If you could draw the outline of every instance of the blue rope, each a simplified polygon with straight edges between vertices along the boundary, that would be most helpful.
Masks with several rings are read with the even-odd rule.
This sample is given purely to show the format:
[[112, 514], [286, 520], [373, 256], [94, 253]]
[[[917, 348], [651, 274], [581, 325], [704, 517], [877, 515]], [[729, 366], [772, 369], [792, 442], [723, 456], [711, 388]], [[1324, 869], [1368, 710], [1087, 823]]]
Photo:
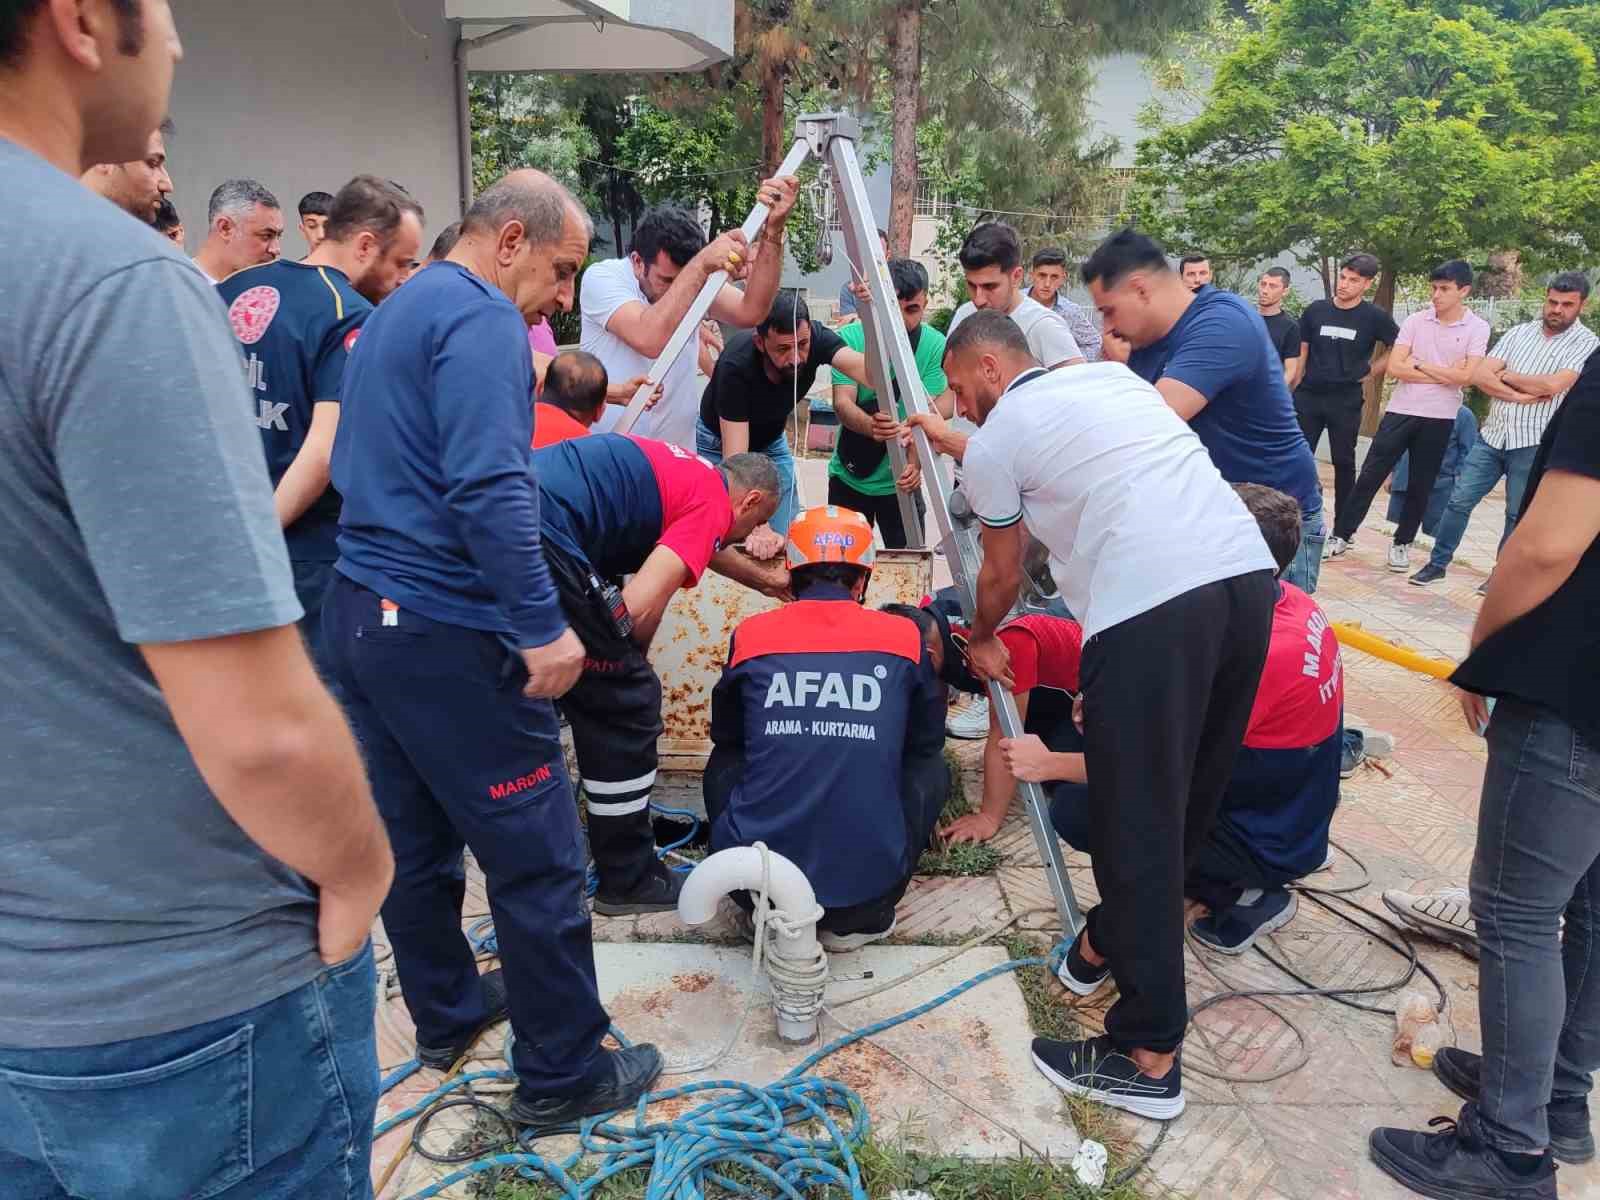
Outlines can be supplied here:
[[[869, 1200], [854, 1154], [871, 1127], [865, 1104], [853, 1090], [838, 1081], [807, 1076], [818, 1064], [844, 1048], [921, 1016], [998, 976], [1029, 967], [1054, 967], [1067, 951], [1064, 943], [1047, 956], [1017, 959], [989, 968], [922, 1005], [841, 1036], [812, 1054], [777, 1081], [764, 1087], [729, 1080], [693, 1083], [640, 1097], [630, 1125], [617, 1123], [617, 1113], [588, 1118], [579, 1125], [579, 1149], [559, 1164], [532, 1152], [496, 1154], [474, 1161], [406, 1200], [427, 1200], [475, 1174], [511, 1168], [527, 1180], [545, 1179], [571, 1200], [588, 1200], [603, 1183], [623, 1171], [651, 1167], [644, 1200], [704, 1200], [708, 1183], [737, 1196], [760, 1197], [765, 1194], [727, 1177], [718, 1169], [736, 1165], [775, 1189], [764, 1195], [804, 1200], [806, 1188], [839, 1187], [853, 1200]], [[438, 1099], [479, 1079], [513, 1079], [514, 1071], [477, 1072], [456, 1078], [376, 1128], [375, 1137], [422, 1113]], [[669, 1121], [648, 1121], [646, 1113], [651, 1104], [703, 1093], [721, 1094]], [[598, 1171], [578, 1181], [572, 1173], [591, 1155], [601, 1160]], [[793, 1132], [795, 1126], [820, 1125], [823, 1133], [810, 1137]]]
[[423, 1068], [418, 1059], [414, 1058], [398, 1067], [388, 1075], [382, 1078], [380, 1085], [380, 1094], [385, 1094]]

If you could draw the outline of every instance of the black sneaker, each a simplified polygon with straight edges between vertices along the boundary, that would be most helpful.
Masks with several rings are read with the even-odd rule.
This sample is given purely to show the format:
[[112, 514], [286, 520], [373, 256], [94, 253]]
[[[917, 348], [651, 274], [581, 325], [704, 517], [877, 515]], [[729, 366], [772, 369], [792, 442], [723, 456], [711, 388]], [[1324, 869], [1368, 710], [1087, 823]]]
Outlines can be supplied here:
[[1036, 1037], [1031, 1045], [1035, 1067], [1058, 1089], [1155, 1120], [1171, 1120], [1181, 1115], [1186, 1104], [1181, 1084], [1181, 1055], [1164, 1078], [1157, 1080], [1143, 1074], [1133, 1059], [1117, 1050], [1107, 1035], [1082, 1041], [1068, 1042]]
[[[1552, 1100], [1547, 1110], [1551, 1150], [1557, 1160], [1570, 1165], [1586, 1164], [1595, 1157], [1596, 1149], [1586, 1097], [1573, 1100]], [[1480, 1096], [1481, 1056], [1455, 1047], [1443, 1047], [1437, 1053], [1433, 1062], [1433, 1073], [1452, 1092], [1466, 1100], [1476, 1102]]]
[[569, 1097], [525, 1098], [519, 1088], [513, 1095], [509, 1110], [510, 1119], [519, 1125], [529, 1126], [537, 1131], [573, 1124], [586, 1117], [633, 1107], [661, 1075], [664, 1064], [661, 1054], [652, 1044], [644, 1043], [605, 1054], [595, 1079], [583, 1093]]
[[1281, 888], [1262, 892], [1249, 903], [1240, 903], [1198, 919], [1190, 927], [1190, 931], [1204, 946], [1223, 954], [1236, 956], [1246, 953], [1257, 939], [1286, 925], [1297, 914], [1297, 898], [1294, 893]]
[[676, 909], [684, 877], [656, 862], [635, 888], [629, 893], [609, 893], [602, 888], [596, 895], [593, 906], [594, 912], [601, 915], [616, 916], [672, 911]]
[[1056, 973], [1059, 980], [1068, 990], [1079, 996], [1087, 997], [1097, 992], [1110, 976], [1110, 969], [1107, 962], [1097, 966], [1091, 965], [1082, 954], [1080, 949], [1084, 933], [1080, 933], [1071, 944]]
[[1369, 1152], [1376, 1166], [1411, 1190], [1437, 1200], [1557, 1200], [1556, 1171], [1552, 1155], [1542, 1155], [1534, 1169], [1525, 1174], [1508, 1164], [1506, 1158], [1483, 1142], [1474, 1105], [1464, 1105], [1458, 1118], [1434, 1117], [1428, 1124], [1438, 1130], [1432, 1133], [1390, 1128], [1375, 1129], [1369, 1137]]
[[484, 1030], [505, 1019], [509, 1014], [506, 985], [503, 970], [497, 968], [480, 975], [488, 1017], [478, 1029], [446, 1046], [428, 1047], [418, 1044], [416, 1050], [416, 1058], [425, 1067], [440, 1070], [449, 1070], [463, 1055], [467, 1054]]
[[1408, 582], [1413, 586], [1425, 587], [1445, 578], [1446, 574], [1445, 570], [1437, 567], [1430, 562], [1411, 575]]

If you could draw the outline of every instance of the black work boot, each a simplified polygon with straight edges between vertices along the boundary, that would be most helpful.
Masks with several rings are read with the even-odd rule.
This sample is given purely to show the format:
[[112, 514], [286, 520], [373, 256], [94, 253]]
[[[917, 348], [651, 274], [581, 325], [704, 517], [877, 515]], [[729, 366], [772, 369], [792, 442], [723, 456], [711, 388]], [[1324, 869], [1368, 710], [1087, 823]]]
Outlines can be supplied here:
[[649, 870], [631, 891], [624, 893], [608, 891], [603, 882], [595, 897], [593, 908], [598, 915], [615, 916], [671, 911], [675, 910], [684, 877], [674, 872], [658, 861], [653, 860]]
[[664, 1064], [661, 1054], [652, 1044], [644, 1043], [604, 1054], [597, 1072], [582, 1093], [567, 1097], [526, 1098], [519, 1087], [512, 1098], [508, 1114], [515, 1123], [541, 1130], [572, 1124], [586, 1117], [633, 1107], [661, 1075]]
[[[1553, 1099], [1547, 1109], [1551, 1151], [1559, 1162], [1572, 1165], [1587, 1163], [1595, 1157], [1596, 1149], [1586, 1097], [1574, 1100]], [[1481, 1056], [1455, 1047], [1444, 1047], [1435, 1055], [1433, 1066], [1434, 1075], [1451, 1091], [1466, 1100], [1476, 1102], [1480, 1097]]]
[[1369, 1153], [1377, 1167], [1412, 1191], [1435, 1200], [1557, 1200], [1556, 1169], [1552, 1155], [1503, 1155], [1483, 1141], [1475, 1104], [1465, 1104], [1456, 1120], [1436, 1116], [1429, 1123], [1437, 1132], [1422, 1132], [1391, 1128], [1376, 1128], [1369, 1137]]
[[488, 1016], [481, 1026], [447, 1046], [426, 1047], [418, 1043], [415, 1056], [424, 1067], [441, 1070], [448, 1070], [469, 1051], [485, 1029], [507, 1018], [509, 1014], [506, 985], [503, 970], [496, 968], [479, 976]]

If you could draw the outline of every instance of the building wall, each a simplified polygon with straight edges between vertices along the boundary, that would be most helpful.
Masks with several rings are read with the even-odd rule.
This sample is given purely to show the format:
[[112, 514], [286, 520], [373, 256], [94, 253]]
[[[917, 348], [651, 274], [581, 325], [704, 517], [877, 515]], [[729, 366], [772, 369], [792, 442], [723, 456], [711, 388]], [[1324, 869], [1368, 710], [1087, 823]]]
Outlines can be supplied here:
[[453, 36], [437, 0], [277, 0], [272, 5], [247, 5], [225, 0], [175, 0], [173, 6], [185, 52], [174, 85], [172, 112], [178, 131], [168, 144], [177, 205], [185, 221], [191, 254], [205, 238], [205, 208], [212, 190], [228, 177], [256, 177], [283, 203], [288, 224], [283, 254], [297, 258], [305, 253], [293, 210], [302, 194], [314, 190], [334, 192], [354, 174], [370, 172], [397, 180], [416, 196], [427, 212], [428, 238], [459, 216], [453, 72]]

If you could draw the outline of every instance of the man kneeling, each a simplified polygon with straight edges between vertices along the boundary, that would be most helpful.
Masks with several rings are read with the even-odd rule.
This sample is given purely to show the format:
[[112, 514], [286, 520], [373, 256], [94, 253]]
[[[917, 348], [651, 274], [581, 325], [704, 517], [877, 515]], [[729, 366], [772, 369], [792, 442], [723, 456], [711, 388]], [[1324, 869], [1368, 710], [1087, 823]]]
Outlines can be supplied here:
[[[1297, 903], [1287, 885], [1320, 868], [1326, 860], [1330, 822], [1338, 800], [1342, 718], [1342, 670], [1337, 641], [1322, 610], [1305, 592], [1279, 580], [1268, 655], [1247, 729], [1214, 826], [1187, 863], [1184, 891], [1211, 910], [1190, 926], [1195, 939], [1224, 954], [1243, 954], [1261, 936], [1289, 923]], [[1074, 621], [1032, 614], [1002, 627], [1000, 635], [1010, 649], [1017, 704], [1025, 720], [1025, 737], [1006, 740], [992, 723], [986, 754], [982, 811], [953, 821], [942, 833], [950, 841], [983, 841], [995, 835], [1008, 810], [1017, 779], [1049, 784], [1051, 822], [1059, 836], [1075, 849], [1090, 853], [1087, 782], [1082, 737], [1063, 695], [1076, 690], [1082, 635]], [[1299, 543], [1300, 514], [1294, 499], [1273, 489], [1248, 484], [1235, 486], [1260, 526], [1280, 570], [1293, 562]], [[1062, 983], [1079, 994], [1093, 994], [1109, 975], [1081, 938], [1061, 967]], [[955, 687], [975, 691], [982, 685], [965, 669], [963, 631], [953, 624], [945, 658], [944, 677]]]
[[[735, 631], [726, 668], [712, 696], [712, 753], [703, 781], [713, 851], [762, 842], [800, 867], [826, 912], [818, 925], [819, 941], [830, 951], [852, 950], [888, 936], [895, 926], [895, 908], [935, 827], [950, 786], [944, 755], [945, 694], [920, 628], [910, 619], [861, 607], [875, 555], [872, 529], [858, 512], [831, 506], [804, 511], [789, 528], [787, 551], [794, 604], [748, 618]], [[735, 898], [748, 912], [750, 897], [736, 892]]]

